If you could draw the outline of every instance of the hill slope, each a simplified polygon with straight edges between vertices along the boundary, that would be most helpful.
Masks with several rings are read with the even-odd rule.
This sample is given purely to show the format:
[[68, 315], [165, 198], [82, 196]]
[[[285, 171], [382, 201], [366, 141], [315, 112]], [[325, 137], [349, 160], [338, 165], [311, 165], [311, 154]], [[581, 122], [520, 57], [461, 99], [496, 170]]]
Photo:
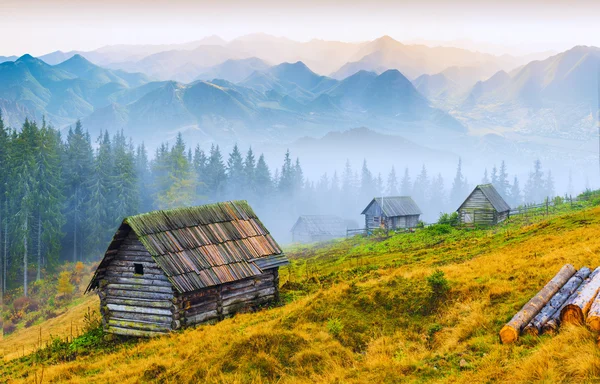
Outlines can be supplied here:
[[[565, 328], [557, 337], [523, 338], [513, 345], [500, 345], [496, 335], [501, 326], [565, 264], [597, 266], [600, 247], [600, 208], [577, 212], [573, 211], [531, 224], [515, 222], [489, 230], [462, 231], [448, 227], [433, 227], [410, 234], [401, 234], [390, 237], [355, 238], [326, 245], [290, 249], [287, 253], [293, 261], [291, 268], [281, 271], [282, 297], [287, 302], [285, 306], [237, 316], [218, 323], [103, 352], [91, 350], [71, 361], [45, 367], [44, 378], [49, 381], [94, 382], [180, 382], [283, 383], [338, 382], [352, 383], [409, 381], [414, 382], [596, 382], [600, 377], [600, 350], [596, 345], [596, 335], [583, 327]], [[0, 371], [11, 382], [30, 382], [35, 372], [39, 376], [41, 369], [26, 358], [7, 363]], [[444, 300], [435, 300], [428, 278], [437, 269], [443, 271], [450, 288]], [[438, 273], [436, 282], [445, 280]]]

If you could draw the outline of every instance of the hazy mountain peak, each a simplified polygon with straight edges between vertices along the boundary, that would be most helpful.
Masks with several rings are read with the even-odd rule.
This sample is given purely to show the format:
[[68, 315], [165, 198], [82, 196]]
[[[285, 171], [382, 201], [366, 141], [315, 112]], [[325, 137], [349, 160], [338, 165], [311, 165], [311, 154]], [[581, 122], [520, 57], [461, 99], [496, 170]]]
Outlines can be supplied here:
[[96, 65], [92, 63], [80, 54], [75, 54], [75, 55], [59, 64], [59, 66], [64, 66], [64, 67], [84, 69], [86, 70], [97, 67]]
[[18, 62], [35, 62], [39, 60], [35, 58], [29, 54], [24, 54], [15, 61]]

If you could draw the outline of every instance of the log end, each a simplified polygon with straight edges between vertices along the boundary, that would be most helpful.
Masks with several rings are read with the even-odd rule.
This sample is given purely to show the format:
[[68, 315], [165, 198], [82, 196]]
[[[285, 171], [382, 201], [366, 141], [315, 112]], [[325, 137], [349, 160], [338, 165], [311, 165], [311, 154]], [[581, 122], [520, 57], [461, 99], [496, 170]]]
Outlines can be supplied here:
[[539, 333], [538, 329], [534, 326], [530, 324], [531, 325], [527, 325], [522, 331], [522, 334], [525, 335], [538, 336], [539, 334]]
[[595, 331], [600, 331], [600, 316], [589, 316], [586, 322], [589, 328]]
[[514, 327], [507, 325], [505, 325], [500, 331], [499, 333], [500, 339], [503, 344], [507, 344], [515, 342], [518, 339], [519, 333]]
[[566, 305], [561, 312], [561, 324], [567, 324], [582, 325], [584, 322], [584, 318], [582, 310], [578, 306], [574, 305]]

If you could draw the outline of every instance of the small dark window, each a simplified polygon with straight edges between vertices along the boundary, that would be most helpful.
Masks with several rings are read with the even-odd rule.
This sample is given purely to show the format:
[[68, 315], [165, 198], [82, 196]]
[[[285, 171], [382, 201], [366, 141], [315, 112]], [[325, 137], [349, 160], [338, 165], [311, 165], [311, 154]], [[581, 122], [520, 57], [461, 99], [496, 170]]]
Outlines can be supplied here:
[[138, 263], [134, 263], [134, 274], [138, 275], [142, 275], [144, 274], [143, 265]]

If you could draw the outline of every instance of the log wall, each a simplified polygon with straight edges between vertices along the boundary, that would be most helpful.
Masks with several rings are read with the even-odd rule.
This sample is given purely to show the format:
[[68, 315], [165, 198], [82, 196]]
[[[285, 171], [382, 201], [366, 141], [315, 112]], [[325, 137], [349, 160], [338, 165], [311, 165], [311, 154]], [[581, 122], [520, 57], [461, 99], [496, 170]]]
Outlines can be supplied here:
[[236, 313], [251, 310], [260, 305], [279, 300], [278, 293], [279, 279], [278, 268], [266, 270], [262, 275], [238, 281], [185, 294], [181, 296], [181, 315], [182, 325], [190, 325], [220, 320]]
[[[175, 299], [175, 293], [170, 282], [132, 231], [122, 243], [115, 256], [106, 267], [103, 278], [100, 284], [99, 294], [101, 303], [100, 310], [105, 330], [110, 333], [135, 336], [152, 336], [165, 333], [178, 328], [178, 310]], [[134, 263], [143, 266], [143, 274], [136, 274]]]

